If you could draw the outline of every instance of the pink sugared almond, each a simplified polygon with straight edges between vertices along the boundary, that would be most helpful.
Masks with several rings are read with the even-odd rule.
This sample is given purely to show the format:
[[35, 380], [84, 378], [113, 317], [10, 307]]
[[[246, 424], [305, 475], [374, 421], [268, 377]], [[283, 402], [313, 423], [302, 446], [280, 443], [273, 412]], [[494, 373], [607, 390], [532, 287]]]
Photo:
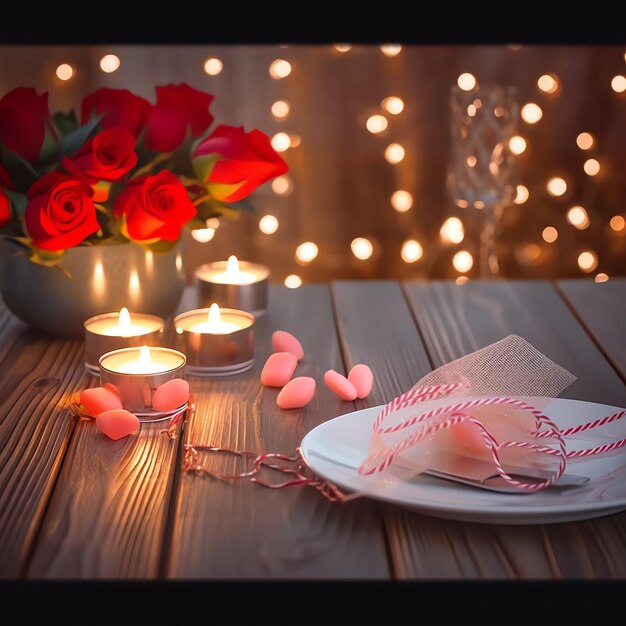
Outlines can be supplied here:
[[155, 410], [164, 412], [174, 410], [182, 406], [189, 401], [190, 392], [189, 391], [189, 384], [186, 380], [180, 379], [173, 379], [163, 384], [156, 389], [152, 397], [152, 405]]
[[104, 435], [113, 440], [118, 440], [139, 430], [140, 426], [139, 420], [135, 415], [124, 409], [116, 409], [103, 412], [97, 415], [95, 420], [96, 426]]
[[288, 382], [279, 393], [276, 401], [278, 406], [282, 409], [291, 409], [303, 407], [311, 401], [315, 393], [316, 384], [314, 378], [304, 376], [297, 377]]
[[282, 387], [288, 383], [296, 369], [298, 361], [295, 355], [290, 352], [275, 352], [269, 356], [265, 364], [261, 373], [261, 381], [263, 385], [271, 387]]
[[103, 412], [116, 409], [122, 409], [122, 403], [119, 396], [108, 389], [103, 387], [97, 387], [95, 388], [85, 389], [80, 392], [79, 402], [90, 416], [95, 416]]
[[368, 396], [373, 386], [374, 378], [372, 371], [366, 364], [358, 364], [353, 366], [348, 375], [348, 379], [354, 387], [357, 393], [357, 398], [362, 399]]
[[351, 382], [344, 376], [334, 370], [330, 369], [324, 375], [324, 381], [330, 390], [343, 400], [348, 401], [356, 400], [357, 395], [357, 391]]
[[275, 352], [290, 352], [295, 355], [299, 362], [304, 356], [304, 351], [301, 344], [297, 338], [288, 332], [279, 330], [274, 332], [272, 336], [272, 345]]

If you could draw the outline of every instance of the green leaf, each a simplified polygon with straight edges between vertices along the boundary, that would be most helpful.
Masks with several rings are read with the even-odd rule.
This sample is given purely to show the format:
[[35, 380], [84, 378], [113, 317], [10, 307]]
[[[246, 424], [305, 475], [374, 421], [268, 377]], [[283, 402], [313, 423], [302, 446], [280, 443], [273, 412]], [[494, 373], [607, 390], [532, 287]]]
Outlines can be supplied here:
[[14, 188], [25, 191], [26, 192], [39, 176], [37, 172], [33, 166], [19, 155], [4, 146], [0, 146], [0, 160], [6, 169], [13, 184]]
[[200, 181], [204, 181], [208, 180], [210, 173], [220, 157], [219, 153], [218, 154], [204, 155], [192, 159], [192, 165], [197, 177]]
[[204, 220], [197, 216], [195, 216], [185, 224], [188, 228], [193, 229], [203, 229], [207, 228], [206, 224]]
[[88, 139], [97, 127], [102, 117], [101, 115], [92, 118], [84, 125], [78, 128], [62, 139], [61, 148], [61, 153], [65, 156], [70, 157], [77, 152], [80, 148]]
[[66, 113], [64, 112], [58, 112], [54, 114], [53, 119], [55, 126], [61, 135], [68, 135], [76, 130], [79, 126], [77, 118], [74, 109]]
[[26, 208], [28, 204], [28, 199], [26, 195], [16, 192], [5, 189], [5, 195], [9, 198], [14, 209], [17, 214], [22, 215], [25, 213]]
[[38, 164], [44, 164], [51, 161], [55, 157], [57, 156], [58, 148], [58, 143], [50, 128], [46, 125], [44, 137], [44, 141], [41, 148], [38, 160]]

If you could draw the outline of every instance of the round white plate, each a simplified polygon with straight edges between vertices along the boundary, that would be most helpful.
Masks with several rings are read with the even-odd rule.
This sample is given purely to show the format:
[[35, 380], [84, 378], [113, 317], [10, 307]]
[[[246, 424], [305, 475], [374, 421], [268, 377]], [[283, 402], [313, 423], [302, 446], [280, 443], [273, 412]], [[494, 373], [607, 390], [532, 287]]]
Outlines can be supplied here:
[[[410, 508], [429, 515], [455, 520], [507, 524], [555, 523], [600, 517], [626, 509], [626, 446], [606, 456], [568, 462], [566, 473], [588, 476], [591, 480], [583, 486], [572, 489], [547, 489], [531, 494], [506, 494], [492, 492], [420, 474], [408, 481], [393, 475], [393, 465], [385, 471], [369, 476], [360, 476], [356, 469], [366, 457], [374, 419], [382, 407], [373, 407], [342, 415], [315, 428], [306, 435], [301, 444], [301, 451], [306, 462], [316, 474], [344, 489]], [[620, 410], [616, 407], [574, 400], [523, 398], [542, 407], [545, 412], [561, 429], [612, 414]], [[566, 439], [569, 450], [589, 448], [626, 437], [626, 417], [613, 423]]]

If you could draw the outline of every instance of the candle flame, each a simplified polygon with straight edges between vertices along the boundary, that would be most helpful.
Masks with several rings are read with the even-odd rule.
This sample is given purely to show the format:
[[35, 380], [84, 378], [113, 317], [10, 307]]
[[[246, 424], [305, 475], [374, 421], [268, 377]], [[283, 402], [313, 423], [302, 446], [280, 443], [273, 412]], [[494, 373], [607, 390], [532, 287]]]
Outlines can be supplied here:
[[[209, 308], [208, 317], [208, 324], [210, 328], [214, 329], [220, 326], [221, 320], [221, 316], [220, 309], [217, 303], [213, 303]], [[235, 256], [230, 258], [235, 258]]]
[[237, 258], [234, 254], [228, 257], [226, 269], [227, 274], [238, 274], [240, 270], [239, 269], [239, 263]]
[[126, 331], [130, 330], [131, 325], [131, 321], [129, 311], [125, 306], [120, 311], [118, 317], [118, 325], [122, 331]]
[[151, 364], [151, 357], [149, 348], [146, 346], [142, 346], [140, 349], [139, 360], [139, 366], [142, 370], [149, 367]]

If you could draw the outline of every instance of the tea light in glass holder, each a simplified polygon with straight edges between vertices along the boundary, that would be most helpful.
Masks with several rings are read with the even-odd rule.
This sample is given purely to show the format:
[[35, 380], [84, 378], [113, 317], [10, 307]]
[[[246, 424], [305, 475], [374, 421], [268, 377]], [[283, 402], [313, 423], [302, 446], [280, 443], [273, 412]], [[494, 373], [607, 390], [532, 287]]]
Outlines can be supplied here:
[[[169, 406], [165, 411], [162, 407], [156, 408], [154, 401], [158, 390], [174, 379], [183, 379], [186, 361], [185, 354], [174, 349], [144, 346], [124, 348], [105, 353], [99, 360], [99, 364], [101, 384], [118, 393], [121, 399], [123, 408], [134, 414], [142, 421], [157, 421], [166, 419], [185, 408], [187, 403], [177, 407]], [[160, 405], [167, 404], [160, 401]]]
[[85, 368], [96, 375], [99, 371], [99, 358], [107, 352], [127, 347], [135, 347], [143, 345], [159, 345], [163, 338], [165, 322], [161, 317], [145, 314], [133, 313], [132, 318], [127, 308], [123, 307], [119, 312], [106, 313], [92, 317], [85, 321]]
[[210, 308], [199, 309], [186, 312], [175, 317], [174, 324], [176, 329], [177, 345], [187, 355], [187, 372], [190, 374], [212, 376], [224, 376], [244, 372], [252, 367], [254, 347], [253, 340], [253, 326], [256, 318], [251, 314], [244, 311], [220, 307], [214, 302]]
[[267, 309], [269, 284], [269, 268], [263, 265], [238, 260], [233, 254], [226, 262], [222, 261], [204, 264], [197, 268], [195, 274], [198, 285], [199, 302], [201, 306], [207, 306], [211, 303], [216, 303], [221, 306], [245, 311], [259, 315]]

